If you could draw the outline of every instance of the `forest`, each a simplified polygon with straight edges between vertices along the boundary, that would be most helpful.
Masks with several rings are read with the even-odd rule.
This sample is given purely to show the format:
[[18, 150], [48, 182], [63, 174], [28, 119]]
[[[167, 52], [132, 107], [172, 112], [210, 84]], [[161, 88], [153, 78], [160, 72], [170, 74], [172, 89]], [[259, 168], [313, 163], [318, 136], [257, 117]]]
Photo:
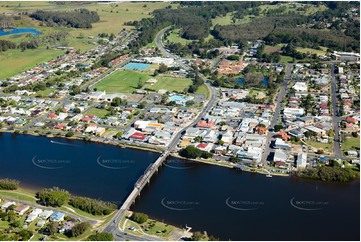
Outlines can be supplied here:
[[78, 28], [92, 28], [92, 23], [98, 22], [100, 19], [98, 14], [94, 11], [90, 11], [86, 9], [77, 9], [73, 11], [47, 11], [39, 10], [29, 15], [34, 19], [45, 22], [47, 26], [56, 26], [56, 25], [60, 26]]

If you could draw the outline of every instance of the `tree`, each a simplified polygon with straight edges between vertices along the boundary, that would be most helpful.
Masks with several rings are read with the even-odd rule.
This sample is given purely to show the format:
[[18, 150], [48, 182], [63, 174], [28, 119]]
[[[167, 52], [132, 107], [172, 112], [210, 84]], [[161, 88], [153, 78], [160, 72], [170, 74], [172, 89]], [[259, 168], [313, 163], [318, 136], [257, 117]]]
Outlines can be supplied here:
[[70, 137], [74, 136], [74, 132], [72, 131], [70, 131], [66, 133], [65, 137]]
[[32, 232], [24, 229], [22, 230], [18, 233], [21, 238], [22, 241], [28, 241], [31, 237], [33, 234]]
[[165, 64], [160, 64], [158, 71], [159, 73], [163, 73], [167, 72], [168, 68]]
[[218, 144], [221, 145], [225, 144], [224, 143], [224, 141], [222, 140], [218, 140]]
[[121, 98], [117, 97], [116, 97], [112, 100], [111, 105], [112, 106], [118, 107], [121, 106], [122, 101]]
[[146, 107], [147, 103], [145, 101], [141, 101], [143, 102], [139, 103], [138, 108], [143, 109]]
[[278, 124], [274, 126], [275, 133], [276, 132], [278, 132], [285, 127], [281, 126], [283, 125]]
[[58, 226], [59, 226], [58, 222], [51, 222], [47, 224], [46, 230], [48, 231], [50, 235], [52, 235], [58, 232]]
[[97, 233], [89, 236], [87, 239], [89, 241], [113, 241], [114, 239], [113, 234], [109, 233], [101, 232], [102, 233]]
[[147, 215], [143, 213], [134, 212], [131, 217], [132, 220], [140, 224], [145, 223], [148, 219], [148, 215]]
[[192, 106], [196, 103], [192, 100], [190, 100], [186, 102], [186, 106], [190, 107], [188, 106]]
[[144, 84], [143, 83], [141, 79], [142, 78], [139, 78], [137, 88], [140, 89], [142, 88]]
[[67, 236], [70, 237], [77, 237], [84, 233], [90, 226], [91, 225], [87, 222], [82, 222], [78, 224], [76, 224], [69, 232], [68, 230]]

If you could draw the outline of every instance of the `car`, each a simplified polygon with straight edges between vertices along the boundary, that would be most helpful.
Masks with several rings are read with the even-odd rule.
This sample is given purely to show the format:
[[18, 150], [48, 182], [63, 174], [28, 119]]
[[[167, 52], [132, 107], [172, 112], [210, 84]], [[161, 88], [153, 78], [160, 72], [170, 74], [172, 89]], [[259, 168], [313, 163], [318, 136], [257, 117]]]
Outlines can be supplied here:
[[134, 231], [136, 231], [136, 228], [133, 226], [129, 228], [129, 230]]

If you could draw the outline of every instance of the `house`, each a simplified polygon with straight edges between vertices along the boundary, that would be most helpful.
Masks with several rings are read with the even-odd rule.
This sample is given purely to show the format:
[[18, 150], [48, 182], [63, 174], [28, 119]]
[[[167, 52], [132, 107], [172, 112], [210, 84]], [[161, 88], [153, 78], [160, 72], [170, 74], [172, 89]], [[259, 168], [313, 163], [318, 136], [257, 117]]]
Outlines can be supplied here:
[[30, 223], [34, 221], [42, 211], [42, 209], [39, 209], [37, 208], [35, 209], [30, 213], [25, 221], [26, 223]]
[[64, 220], [65, 214], [61, 212], [54, 212], [50, 217], [50, 221], [55, 222], [60, 222]]
[[322, 129], [318, 128], [314, 126], [308, 126], [304, 128], [306, 129], [314, 134], [316, 134], [318, 136], [322, 136], [326, 135], [326, 131]]
[[15, 205], [17, 204], [14, 202], [7, 202], [5, 203], [0, 207], [5, 210], [9, 208], [10, 206]]
[[211, 121], [201, 120], [197, 123], [196, 127], [206, 129], [211, 128], [212, 130], [215, 126], [215, 123]]
[[287, 140], [291, 137], [285, 132], [282, 131], [278, 133], [277, 136], [279, 138], [285, 141], [289, 141]]
[[30, 209], [31, 208], [27, 205], [21, 205], [17, 207], [16, 207], [14, 211], [16, 211], [14, 212], [20, 215], [23, 215], [26, 211]]
[[196, 148], [200, 149], [200, 150], [209, 152], [213, 149], [214, 145], [210, 143], [201, 143], [197, 145], [196, 144]]
[[306, 167], [307, 163], [307, 154], [305, 153], [299, 153], [297, 156], [296, 163], [296, 165], [295, 163], [297, 169], [304, 169]]
[[307, 87], [307, 83], [305, 82], [296, 82], [292, 88], [296, 91], [299, 92], [307, 92], [308, 88]]
[[258, 126], [256, 126], [255, 130], [255, 134], [265, 135], [267, 132], [267, 131], [266, 127]]
[[217, 155], [221, 155], [228, 149], [224, 146], [218, 146], [213, 150], [215, 150], [215, 154]]
[[346, 152], [348, 156], [352, 156], [357, 157], [358, 155], [357, 151], [353, 151], [351, 150]]
[[53, 211], [51, 210], [44, 210], [43, 212], [39, 214], [39, 217], [43, 219], [48, 219], [53, 213]]
[[358, 124], [358, 120], [354, 119], [356, 118], [351, 117], [347, 117], [346, 120], [348, 123], [357, 124]]
[[229, 130], [227, 130], [222, 136], [221, 140], [226, 144], [230, 145], [231, 143], [232, 145], [233, 139], [233, 132]]
[[46, 221], [44, 220], [39, 220], [36, 225], [38, 227], [43, 227], [46, 223]]

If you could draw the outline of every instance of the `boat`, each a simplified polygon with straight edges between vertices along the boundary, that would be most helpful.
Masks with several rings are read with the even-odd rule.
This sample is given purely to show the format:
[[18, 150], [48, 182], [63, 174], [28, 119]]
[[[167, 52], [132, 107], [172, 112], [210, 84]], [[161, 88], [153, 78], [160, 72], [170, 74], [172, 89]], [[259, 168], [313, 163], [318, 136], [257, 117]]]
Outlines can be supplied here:
[[270, 173], [266, 175], [266, 177], [271, 178], [272, 176]]

